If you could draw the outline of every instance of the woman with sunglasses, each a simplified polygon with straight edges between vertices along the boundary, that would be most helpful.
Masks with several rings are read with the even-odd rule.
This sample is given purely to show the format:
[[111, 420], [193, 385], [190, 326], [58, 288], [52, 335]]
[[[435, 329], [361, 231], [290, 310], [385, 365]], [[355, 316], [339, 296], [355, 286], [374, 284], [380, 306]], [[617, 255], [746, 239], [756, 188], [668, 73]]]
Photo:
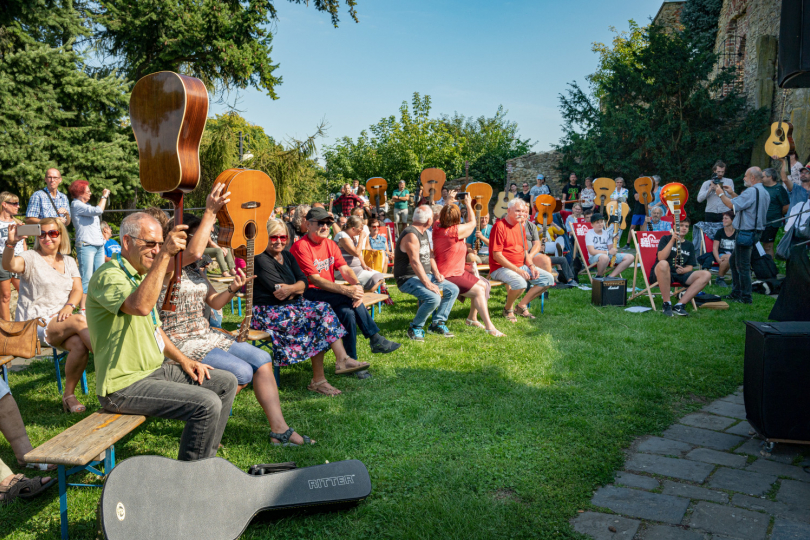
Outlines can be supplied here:
[[63, 400], [63, 411], [74, 413], [84, 412], [86, 408], [79, 402], [74, 394], [75, 388], [87, 364], [88, 354], [92, 349], [86, 319], [82, 314], [72, 314], [82, 297], [82, 283], [77, 263], [69, 254], [71, 250], [70, 239], [62, 220], [58, 218], [45, 218], [40, 221], [41, 235], [35, 239], [34, 248], [15, 256], [16, 245], [27, 238], [17, 236], [17, 224], [11, 224], [8, 228], [8, 237], [4, 246], [2, 262], [3, 269], [20, 275], [20, 287], [15, 320], [22, 321], [42, 318], [46, 325], [37, 327], [39, 340], [45, 345], [68, 351], [65, 367], [65, 383]]
[[[19, 211], [19, 198], [15, 195], [5, 191], [0, 194], [0, 250], [4, 250], [6, 241], [8, 237], [8, 227], [12, 224], [21, 224], [23, 223], [15, 218]], [[16, 290], [20, 291], [20, 286], [19, 275], [8, 272], [0, 268], [0, 318], [7, 321], [11, 320], [10, 308], [11, 292], [12, 284]], [[19, 257], [26, 248], [25, 242], [18, 242], [14, 250], [14, 255]]]
[[303, 298], [303, 294], [308, 286], [307, 278], [290, 252], [283, 250], [287, 240], [285, 226], [281, 221], [270, 219], [267, 224], [270, 241], [266, 251], [256, 257], [254, 262], [257, 281], [254, 286], [253, 328], [270, 333], [273, 346], [273, 362], [279, 366], [286, 366], [312, 359], [313, 377], [308, 390], [332, 396], [342, 393], [326, 381], [323, 364], [325, 353], [330, 347], [335, 354], [336, 360], [335, 374], [353, 373], [369, 367], [369, 362], [358, 362], [347, 354], [341, 338], [346, 335], [346, 331], [339, 321], [335, 312], [327, 303], [310, 301]]

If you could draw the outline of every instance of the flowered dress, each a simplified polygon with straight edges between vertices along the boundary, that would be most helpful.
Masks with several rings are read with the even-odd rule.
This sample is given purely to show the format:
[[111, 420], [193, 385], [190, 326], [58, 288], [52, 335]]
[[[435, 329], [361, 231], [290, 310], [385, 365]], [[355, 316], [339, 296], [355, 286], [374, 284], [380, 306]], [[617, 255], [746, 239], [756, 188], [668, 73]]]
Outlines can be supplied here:
[[328, 349], [330, 345], [347, 334], [330, 305], [324, 302], [317, 302], [306, 300], [301, 296], [294, 300], [281, 303], [272, 295], [277, 284], [294, 285], [298, 280], [307, 283], [306, 277], [300, 269], [294, 257], [287, 252], [282, 252], [283, 264], [277, 262], [273, 257], [266, 253], [256, 256], [254, 263], [257, 278], [254, 284], [254, 301], [252, 323], [254, 329], [268, 332], [273, 346], [273, 361], [275, 366], [286, 366], [305, 361], [319, 353]]
[[[202, 361], [207, 354], [215, 348], [219, 348], [227, 352], [235, 341], [233, 337], [212, 329], [204, 313], [205, 301], [209, 288], [209, 284], [206, 278], [201, 275], [195, 262], [183, 268], [180, 285], [179, 296], [179, 303], [175, 312], [160, 310], [160, 316], [163, 329], [174, 345], [186, 356], [193, 360]], [[167, 290], [164, 286], [158, 301], [158, 306], [162, 305]]]

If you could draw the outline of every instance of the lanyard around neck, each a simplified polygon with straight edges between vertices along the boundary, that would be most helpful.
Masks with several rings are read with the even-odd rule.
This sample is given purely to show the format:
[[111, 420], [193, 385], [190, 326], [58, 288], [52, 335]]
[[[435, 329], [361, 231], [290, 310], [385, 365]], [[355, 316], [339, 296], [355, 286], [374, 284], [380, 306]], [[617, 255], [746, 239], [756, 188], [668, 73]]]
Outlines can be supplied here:
[[[120, 267], [134, 286], [138, 287], [139, 284], [136, 281], [134, 277], [128, 270], [123, 263], [121, 258], [120, 253], [116, 253], [117, 262]], [[152, 319], [155, 326], [157, 326], [156, 305], [151, 312]]]

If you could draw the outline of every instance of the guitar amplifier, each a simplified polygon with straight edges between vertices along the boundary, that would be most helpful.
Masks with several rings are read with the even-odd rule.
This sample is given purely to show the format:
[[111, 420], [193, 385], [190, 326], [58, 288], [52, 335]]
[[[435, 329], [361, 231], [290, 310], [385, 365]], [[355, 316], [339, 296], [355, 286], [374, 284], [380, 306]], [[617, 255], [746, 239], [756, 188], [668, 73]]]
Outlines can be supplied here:
[[771, 439], [810, 441], [810, 364], [810, 322], [757, 322], [747, 321], [744, 360], [744, 401], [748, 423], [762, 436]]
[[592, 283], [592, 304], [599, 306], [625, 306], [627, 301], [627, 280], [622, 278], [606, 277], [594, 277]]

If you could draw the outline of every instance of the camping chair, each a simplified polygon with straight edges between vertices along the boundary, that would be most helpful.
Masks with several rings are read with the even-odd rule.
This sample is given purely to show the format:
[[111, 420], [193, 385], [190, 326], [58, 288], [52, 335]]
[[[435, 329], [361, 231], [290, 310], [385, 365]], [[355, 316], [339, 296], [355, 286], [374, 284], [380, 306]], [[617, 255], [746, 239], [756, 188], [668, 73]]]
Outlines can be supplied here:
[[[714, 240], [708, 237], [705, 233], [701, 233], [702, 246], [702, 250], [704, 254], [713, 252], [713, 246]], [[720, 266], [717, 261], [712, 258], [712, 268]]]
[[[656, 311], [654, 300], [654, 296], [661, 293], [653, 293], [651, 289], [659, 287], [658, 282], [650, 283], [648, 278], [650, 270], [657, 261], [658, 246], [662, 237], [672, 234], [668, 231], [632, 231], [632, 238], [636, 249], [637, 261], [640, 261], [642, 276], [645, 283], [645, 288], [639, 292], [636, 292], [637, 275], [639, 270], [638, 264], [634, 269], [633, 286], [633, 293], [628, 299], [628, 303], [636, 298], [645, 294], [649, 297], [653, 311]], [[671, 286], [671, 296], [677, 296], [684, 288], [677, 284], [672, 283]], [[693, 309], [697, 310], [697, 306], [693, 298], [692, 302]]]
[[571, 229], [574, 233], [575, 241], [574, 246], [576, 251], [581, 258], [590, 282], [592, 283], [593, 278], [589, 269], [596, 267], [596, 263], [592, 264], [589, 264], [589, 258], [585, 240], [586, 233], [593, 228], [591, 224], [583, 220], [583, 221], [575, 223], [571, 223]]

